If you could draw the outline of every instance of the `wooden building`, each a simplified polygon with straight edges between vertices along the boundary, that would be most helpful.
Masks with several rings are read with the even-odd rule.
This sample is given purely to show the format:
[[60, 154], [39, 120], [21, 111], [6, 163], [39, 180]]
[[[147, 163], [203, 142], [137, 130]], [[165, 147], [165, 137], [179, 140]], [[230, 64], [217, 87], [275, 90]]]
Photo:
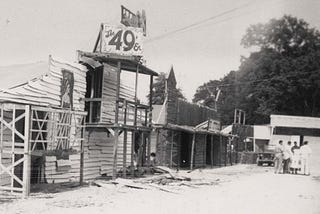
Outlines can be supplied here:
[[[120, 173], [125, 177], [129, 171], [133, 176], [136, 166], [148, 166], [150, 154], [150, 135], [152, 128], [152, 105], [150, 101], [147, 105], [140, 103], [137, 96], [138, 80], [140, 75], [144, 75], [149, 76], [149, 85], [144, 83], [150, 91], [150, 99], [152, 99], [152, 91], [153, 77], [158, 75], [158, 74], [140, 63], [138, 57], [116, 55], [99, 52], [84, 52], [78, 51], [79, 62], [87, 66], [88, 70], [87, 76], [86, 109], [88, 116], [86, 122], [85, 139], [85, 150], [89, 154], [84, 159], [84, 177], [93, 178], [102, 175], [110, 175], [114, 178]], [[121, 77], [123, 72], [133, 72], [135, 79], [133, 85], [127, 85], [123, 83]]]
[[156, 153], [157, 164], [180, 168], [190, 167], [191, 169], [195, 167], [216, 166], [226, 165], [229, 163], [227, 154], [229, 138], [231, 135], [220, 133], [220, 125], [219, 116], [215, 109], [190, 103], [176, 98], [175, 93], [177, 82], [172, 68], [166, 81], [167, 88], [165, 102], [161, 105], [154, 105], [153, 121], [155, 124], [155, 130], [152, 135], [152, 152]]
[[[69, 63], [56, 60], [50, 57], [45, 70], [42, 64], [32, 65], [33, 70], [26, 72], [14, 72], [15, 69], [7, 68], [0, 68], [3, 77], [2, 81], [7, 81], [11, 75], [17, 75], [17, 79], [25, 82], [14, 82], [9, 88], [0, 90], [0, 190], [7, 190], [13, 192], [19, 192], [28, 195], [30, 191], [30, 184], [34, 184], [42, 182], [49, 183], [54, 183], [79, 180], [80, 174], [80, 159], [82, 140], [81, 132], [83, 120], [86, 114], [84, 110], [84, 99], [86, 91], [86, 67], [77, 63]], [[30, 80], [30, 72], [37, 73], [42, 75]]]

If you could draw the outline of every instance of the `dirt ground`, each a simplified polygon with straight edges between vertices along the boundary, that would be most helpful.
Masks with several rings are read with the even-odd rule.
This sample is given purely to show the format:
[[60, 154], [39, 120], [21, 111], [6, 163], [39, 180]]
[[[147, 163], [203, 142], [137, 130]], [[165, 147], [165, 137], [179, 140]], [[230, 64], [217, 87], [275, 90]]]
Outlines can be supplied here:
[[[77, 213], [154, 213], [181, 213], [185, 214], [208, 213], [243, 213], [247, 214], [254, 213], [287, 213], [294, 214], [320, 213], [320, 170], [314, 170], [311, 176], [280, 174], [274, 174], [272, 168], [266, 167], [258, 167], [254, 165], [237, 165], [215, 169], [196, 170], [190, 173], [181, 171], [175, 175], [191, 178], [191, 181], [171, 181], [167, 179], [164, 186], [157, 176], [127, 181], [136, 188], [131, 188], [125, 185], [117, 185], [102, 181], [100, 187], [93, 185], [58, 193], [34, 193], [27, 199], [18, 199], [0, 204], [0, 213], [30, 214]], [[118, 180], [122, 182], [127, 180]]]

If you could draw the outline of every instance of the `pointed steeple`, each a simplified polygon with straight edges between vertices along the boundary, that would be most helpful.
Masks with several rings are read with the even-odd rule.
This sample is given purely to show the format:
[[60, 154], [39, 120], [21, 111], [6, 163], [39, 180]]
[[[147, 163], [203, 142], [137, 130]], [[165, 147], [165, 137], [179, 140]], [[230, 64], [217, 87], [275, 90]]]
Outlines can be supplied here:
[[175, 88], [177, 83], [173, 67], [173, 65], [172, 65], [167, 79], [168, 85], [169, 86], [170, 84], [170, 86]]

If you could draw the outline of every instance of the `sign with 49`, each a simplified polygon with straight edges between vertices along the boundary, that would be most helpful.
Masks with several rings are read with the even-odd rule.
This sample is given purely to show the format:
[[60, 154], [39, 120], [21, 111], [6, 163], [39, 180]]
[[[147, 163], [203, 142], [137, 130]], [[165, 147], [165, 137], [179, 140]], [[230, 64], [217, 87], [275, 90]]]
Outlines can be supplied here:
[[105, 24], [103, 26], [101, 45], [102, 43], [101, 50], [102, 52], [109, 53], [113, 53], [123, 55], [130, 55], [141, 56], [142, 54], [143, 49], [142, 45], [143, 37], [143, 33], [142, 28], [127, 27], [121, 26], [112, 26]]

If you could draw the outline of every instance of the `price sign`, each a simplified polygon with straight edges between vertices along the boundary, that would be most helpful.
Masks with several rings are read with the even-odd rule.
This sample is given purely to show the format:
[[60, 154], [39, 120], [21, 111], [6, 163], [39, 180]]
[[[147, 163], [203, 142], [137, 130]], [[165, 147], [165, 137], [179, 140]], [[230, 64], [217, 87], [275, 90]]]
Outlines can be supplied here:
[[120, 26], [112, 26], [105, 24], [103, 26], [101, 45], [102, 43], [101, 51], [107, 53], [113, 53], [123, 55], [130, 55], [141, 56], [143, 51], [142, 43], [143, 39], [143, 32], [141, 28], [128, 27]]

